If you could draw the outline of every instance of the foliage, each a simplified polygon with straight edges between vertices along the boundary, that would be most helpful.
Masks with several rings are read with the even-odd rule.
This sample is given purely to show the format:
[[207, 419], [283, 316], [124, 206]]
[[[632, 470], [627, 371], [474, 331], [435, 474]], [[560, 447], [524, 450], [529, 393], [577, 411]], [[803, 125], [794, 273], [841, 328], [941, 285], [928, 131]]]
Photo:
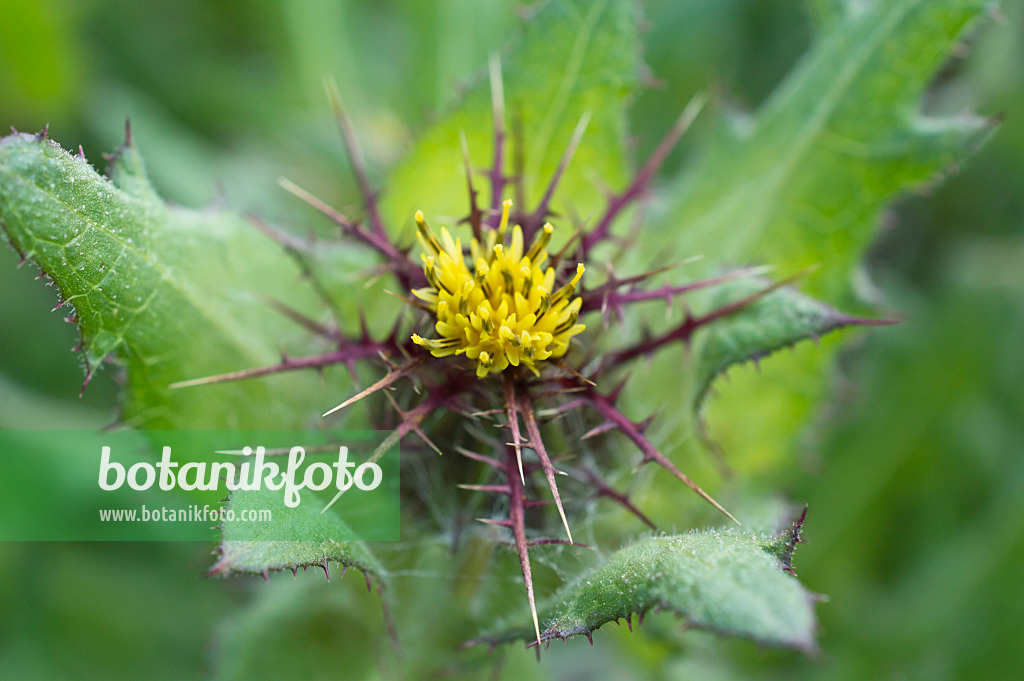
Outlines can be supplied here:
[[[494, 129], [491, 85], [483, 68], [490, 45], [468, 47], [458, 74], [441, 66], [459, 41], [415, 39], [410, 53], [433, 54], [416, 67], [444, 80], [472, 76], [397, 163], [393, 116], [371, 112], [353, 71], [338, 74], [368, 165], [354, 188], [336, 188], [323, 107], [296, 105], [302, 88], [315, 92], [321, 66], [305, 62], [301, 87], [274, 78], [268, 99], [284, 102], [285, 113], [233, 104], [239, 139], [290, 140], [258, 151], [218, 148], [208, 139], [187, 159], [188, 138], [155, 115], [132, 115], [157, 185], [174, 198], [194, 199], [202, 184], [191, 173], [220, 167], [232, 204], [257, 209], [250, 221], [223, 207], [200, 211], [158, 198], [130, 136], [108, 166], [108, 180], [42, 135], [14, 134], [0, 142], [0, 225], [14, 248], [54, 280], [81, 337], [87, 380], [95, 376], [85, 399], [111, 394], [109, 380], [96, 371], [105, 358], [122, 367], [121, 420], [134, 427], [301, 426], [388, 371], [373, 358], [409, 345], [392, 327], [401, 305], [382, 293], [394, 280], [363, 287], [368, 267], [396, 262], [350, 245], [337, 245], [327, 225], [267, 190], [272, 173], [282, 172], [373, 228], [375, 210], [397, 250], [410, 240], [413, 211], [449, 225], [467, 212], [461, 132], [475, 163], [493, 161], [495, 134], [507, 136], [506, 154], [475, 179], [485, 211], [517, 191], [518, 221], [549, 217], [564, 234], [582, 229], [588, 268], [583, 295], [591, 291], [589, 340], [572, 365], [593, 379], [596, 417], [574, 414], [564, 428], [543, 425], [546, 452], [570, 475], [559, 479], [561, 502], [578, 541], [597, 548], [530, 546], [534, 584], [552, 614], [544, 637], [590, 632], [596, 625], [659, 605], [682, 613], [692, 625], [812, 650], [813, 615], [800, 584], [781, 570], [752, 537], [736, 531], [704, 531], [635, 541], [640, 523], [685, 528], [707, 520], [679, 495], [679, 480], [647, 471], [631, 478], [630, 461], [618, 445], [620, 434], [640, 447], [642, 459], [682, 467], [749, 525], [764, 517], [757, 502], [783, 488], [812, 501], [811, 536], [832, 552], [812, 555], [801, 575], [830, 595], [847, 620], [826, 613], [826, 632], [873, 614], [845, 606], [848, 544], [881, 563], [876, 533], [888, 516], [864, 510], [882, 473], [868, 471], [842, 433], [881, 453], [878, 441], [898, 425], [861, 435], [849, 416], [822, 440], [840, 468], [814, 482], [792, 461], [802, 417], [819, 401], [835, 344], [764, 361], [764, 376], [739, 366], [802, 340], [878, 315], [866, 312], [852, 285], [881, 213], [896, 193], [934, 180], [994, 132], [990, 122], [969, 116], [927, 117], [918, 110], [926, 86], [986, 3], [965, 1], [810, 2], [815, 34], [806, 54], [749, 118], [715, 96], [683, 142], [682, 171], [671, 143], [691, 123], [690, 91], [641, 89], [642, 48], [654, 71], [670, 83], [708, 73], [703, 57], [686, 56], [700, 26], [738, 26], [741, 3], [646, 8], [651, 34], [640, 34], [638, 9], [630, 2], [546, 2], [518, 27], [501, 56], [507, 126]], [[223, 544], [218, 568], [251, 574], [333, 562], [355, 566], [384, 585], [379, 616], [373, 601], [335, 585], [253, 584], [252, 627], [240, 612], [218, 629], [218, 674], [243, 679], [254, 670], [297, 669], [287, 663], [319, 629], [346, 639], [360, 677], [379, 663], [411, 674], [479, 673], [477, 651], [464, 651], [454, 664], [448, 650], [509, 618], [521, 630], [525, 539], [543, 539], [560, 531], [559, 516], [532, 511], [516, 539], [520, 562], [500, 548], [513, 540], [501, 526], [473, 526], [473, 518], [503, 519], [509, 502], [483, 497], [488, 467], [404, 443], [406, 540], [393, 547]], [[627, 642], [608, 636], [631, 668], [654, 658], [699, 666], [704, 650], [719, 645], [654, 620], [647, 635]], [[880, 420], [871, 397], [901, 388], [906, 399], [886, 406], [896, 422], [920, 392], [894, 339], [869, 342], [883, 348], [864, 384], [863, 422]], [[421, 431], [448, 453], [480, 444], [462, 427], [463, 418], [442, 409], [417, 411], [404, 376], [393, 385], [406, 433]], [[153, 95], [181, 121], [216, 121], [217, 102], [245, 99], [235, 77], [214, 73], [193, 100]], [[644, 418], [657, 406], [695, 414], [708, 409], [712, 435], [731, 460], [735, 479], [717, 483], [706, 434], [694, 418]], [[341, 417], [354, 427], [381, 419], [388, 403], [374, 395]], [[395, 109], [413, 121], [427, 96], [420, 79], [396, 98]], [[442, 4], [449, 11], [481, 12], [479, 34], [497, 37], [511, 24], [493, 19], [503, 11]], [[361, 4], [325, 15], [324, 26], [381, 20]], [[945, 363], [937, 340], [945, 327], [910, 333], [922, 356]], [[537, 669], [510, 650], [508, 674], [558, 673], [559, 655]], [[797, 657], [771, 657], [766, 673], [812, 673]], [[304, 668], [310, 677], [339, 667], [322, 645]], [[647, 269], [702, 254], [703, 260], [680, 269], [621, 283]], [[851, 662], [854, 643], [840, 643], [845, 675], [869, 674], [867, 662]], [[136, 101], [131, 94], [106, 98], [92, 118], [106, 127], [115, 103]], [[651, 302], [687, 302], [683, 318], [666, 320]], [[241, 371], [245, 379], [173, 388], [194, 379]], [[549, 204], [543, 202], [549, 179], [560, 172], [567, 145], [573, 152]], [[524, 435], [523, 448], [541, 470], [540, 435]], [[0, 559], [0, 577], [27, 561], [18, 551]], [[620, 364], [651, 356], [650, 366], [637, 365], [625, 389]], [[278, 167], [262, 174], [245, 156], [275, 158]], [[741, 675], [749, 650], [717, 667]], [[720, 570], [690, 561], [690, 550], [721, 560]], [[986, 340], [958, 335], [950, 348], [978, 348]], [[626, 144], [629, 126], [641, 136], [635, 164]], [[1007, 423], [979, 408], [979, 430]], [[527, 406], [502, 422], [531, 428]], [[0, 658], [0, 669], [32, 669], [23, 658]], [[153, 64], [139, 63], [134, 79], [156, 81]], [[897, 593], [898, 603], [916, 603], [913, 582]], [[289, 29], [317, 34], [293, 12]], [[365, 616], [375, 635], [343, 623]], [[369, 185], [384, 187], [380, 200], [358, 193]], [[659, 349], [675, 343], [686, 346], [682, 359]], [[578, 146], [573, 146], [580, 117], [590, 116]], [[367, 328], [355, 331], [359, 308], [368, 310]], [[991, 319], [975, 308], [970, 318], [981, 328]], [[538, 488], [559, 498], [551, 475]], [[773, 9], [791, 31], [791, 9]], [[252, 40], [273, 36], [276, 29], [261, 25]], [[430, 628], [438, 612], [461, 615]], [[389, 641], [397, 631], [398, 651], [369, 641]], [[600, 584], [631, 596], [621, 604]], [[942, 584], [938, 567], [921, 584]], [[762, 603], [750, 595], [771, 592], [779, 599]], [[808, 265], [822, 265], [802, 278], [788, 280]], [[997, 367], [978, 367], [978, 375], [995, 378]], [[374, 50], [355, 35], [352, 50]], [[500, 384], [490, 406], [503, 410]], [[588, 664], [598, 665], [603, 653], [599, 644]], [[276, 638], [269, 631], [289, 627], [293, 634]], [[766, 429], [758, 419], [782, 414]]]
[[[43, 136], [13, 135], [4, 139], [0, 148], [4, 188], [4, 230], [14, 248], [58, 281], [59, 308], [66, 308], [80, 331], [87, 384], [107, 355], [122, 358], [128, 370], [129, 391], [124, 401], [124, 421], [142, 428], [249, 427], [272, 421], [293, 428], [308, 422], [294, 407], [313, 409], [313, 402], [301, 396], [316, 383], [208, 390], [200, 400], [185, 397], [167, 387], [198, 369], [221, 367], [241, 357], [256, 364], [274, 358], [286, 338], [266, 300], [284, 296], [297, 306], [310, 299], [299, 287], [299, 271], [267, 240], [231, 211], [198, 211], [169, 207], [155, 195], [130, 136], [111, 162], [108, 180], [97, 174], [84, 158], [71, 156]], [[244, 411], [237, 406], [254, 399]]]
[[[547, 626], [541, 636], [542, 643], [583, 634], [592, 640], [592, 632], [603, 625], [624, 618], [631, 629], [634, 614], [641, 623], [646, 612], [667, 610], [683, 618], [686, 626], [752, 639], [760, 643], [814, 650], [813, 596], [778, 568], [792, 569], [787, 559], [774, 558], [775, 544], [787, 542], [785, 537], [765, 539], [748, 533], [709, 531], [681, 535], [648, 537], [615, 553], [601, 567], [584, 573], [553, 596]], [[531, 639], [531, 631], [522, 630], [483, 637], [494, 644], [514, 638]]]

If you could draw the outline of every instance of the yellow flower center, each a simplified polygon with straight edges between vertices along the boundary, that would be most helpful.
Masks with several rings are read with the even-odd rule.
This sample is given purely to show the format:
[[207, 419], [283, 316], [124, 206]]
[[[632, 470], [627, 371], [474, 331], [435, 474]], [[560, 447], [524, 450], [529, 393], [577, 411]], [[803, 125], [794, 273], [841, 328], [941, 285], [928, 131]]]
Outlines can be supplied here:
[[411, 340], [429, 349], [435, 357], [463, 354], [477, 362], [477, 375], [481, 377], [523, 364], [537, 374], [536, 362], [566, 354], [571, 337], [583, 331], [586, 326], [577, 323], [582, 301], [573, 295], [585, 269], [580, 263], [572, 280], [555, 291], [555, 268], [544, 268], [553, 227], [546, 223], [526, 253], [521, 226], [507, 229], [511, 200], [505, 200], [499, 229], [484, 228], [481, 243], [474, 238], [470, 241], [469, 267], [459, 239], [453, 240], [447, 229], [442, 226], [440, 240], [427, 225], [421, 212], [416, 213], [419, 240], [423, 247], [424, 270], [429, 286], [412, 291], [414, 295], [429, 305], [438, 318], [435, 327], [440, 339], [426, 339], [414, 334]]

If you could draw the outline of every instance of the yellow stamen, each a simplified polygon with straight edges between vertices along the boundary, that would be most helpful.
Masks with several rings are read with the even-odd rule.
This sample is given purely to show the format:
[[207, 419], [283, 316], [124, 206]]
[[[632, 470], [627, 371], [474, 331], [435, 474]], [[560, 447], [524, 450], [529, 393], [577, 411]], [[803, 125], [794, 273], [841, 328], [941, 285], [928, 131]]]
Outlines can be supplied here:
[[550, 242], [553, 231], [553, 227], [550, 223], [546, 223], [541, 232], [535, 239], [526, 256], [532, 262], [537, 262], [537, 256], [541, 253], [546, 251], [547, 247]]
[[511, 206], [513, 205], [511, 199], [507, 199], [503, 202], [502, 215], [501, 220], [497, 232], [499, 237], [503, 239], [508, 227], [509, 215]]
[[417, 211], [415, 215], [415, 219], [421, 240], [421, 242], [425, 242], [424, 246], [430, 250], [436, 255], [440, 254], [442, 250], [440, 242], [426, 223], [424, 216], [422, 211]]
[[562, 300], [570, 297], [575, 293], [576, 287], [585, 270], [584, 264], [578, 264], [576, 273], [573, 279], [556, 292], [552, 298], [552, 305], [556, 304]]
[[498, 229], [485, 228], [479, 242], [474, 239], [468, 244], [471, 257], [468, 261], [459, 240], [455, 239], [442, 227], [440, 240], [427, 225], [420, 211], [416, 213], [418, 235], [424, 250], [424, 270], [429, 286], [415, 291], [416, 297], [428, 304], [436, 313], [435, 329], [441, 337], [433, 341], [414, 334], [412, 340], [438, 357], [463, 354], [476, 363], [476, 374], [481, 377], [502, 372], [506, 367], [523, 365], [536, 374], [538, 361], [564, 356], [572, 338], [586, 328], [577, 322], [582, 300], [574, 297], [585, 268], [579, 263], [574, 277], [551, 294], [557, 274], [553, 268], [543, 269], [554, 228], [546, 223], [524, 256], [521, 227], [513, 226], [511, 243], [504, 244], [512, 201], [505, 201]]

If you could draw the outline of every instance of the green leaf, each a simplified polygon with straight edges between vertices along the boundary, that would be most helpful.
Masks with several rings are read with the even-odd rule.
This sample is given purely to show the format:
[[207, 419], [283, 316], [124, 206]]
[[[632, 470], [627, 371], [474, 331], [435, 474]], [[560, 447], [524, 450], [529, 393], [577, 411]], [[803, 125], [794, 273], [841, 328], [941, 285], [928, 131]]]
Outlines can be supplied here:
[[[607, 623], [657, 610], [668, 610], [684, 618], [688, 626], [709, 630], [724, 635], [748, 638], [764, 644], [789, 647], [807, 651], [815, 650], [813, 596], [793, 577], [785, 573], [779, 559], [772, 554], [779, 539], [735, 531], [704, 530], [681, 535], [649, 537], [615, 553], [603, 566], [584, 574], [558, 592], [553, 599], [555, 605], [547, 610], [547, 626], [542, 633], [542, 640], [587, 635]], [[525, 629], [482, 640], [494, 642], [533, 638], [530, 630]]]
[[[817, 339], [830, 332], [851, 325], [875, 325], [890, 322], [859, 318], [844, 314], [829, 305], [803, 294], [787, 285], [755, 299], [741, 310], [707, 325], [695, 341], [693, 370], [695, 374], [692, 407], [697, 412], [716, 378], [732, 366], [750, 361], [756, 362], [776, 351], [807, 339]], [[745, 280], [737, 280], [718, 287], [711, 298], [713, 310], [756, 295], [766, 289], [766, 281], [752, 278]]]
[[678, 244], [682, 253], [707, 255], [711, 262], [769, 262], [790, 271], [818, 264], [824, 267], [807, 281], [810, 292], [835, 302], [850, 293], [852, 271], [874, 233], [879, 213], [896, 192], [920, 186], [989, 137], [992, 122], [968, 115], [939, 119], [922, 116], [918, 103], [931, 78], [988, 4], [987, 0], [894, 0], [862, 3], [841, 22], [835, 22], [767, 100], [747, 126], [732, 136], [719, 138], [705, 156], [693, 162], [677, 184], [675, 207], [669, 212], [674, 224], [684, 225]]
[[[281, 348], [304, 341], [305, 332], [290, 328], [266, 303], [269, 297], [308, 310], [314, 305], [291, 258], [233, 212], [216, 210], [193, 211], [166, 205], [146, 178], [143, 160], [130, 140], [113, 157], [108, 179], [101, 177], [83, 158], [70, 155], [44, 137], [18, 134], [0, 140], [0, 224], [15, 248], [55, 280], [61, 296], [77, 317], [89, 377], [110, 354], [118, 357], [127, 365], [129, 393], [125, 403], [125, 419], [141, 428], [241, 428], [271, 425], [283, 429], [304, 426], [330, 402], [315, 376], [294, 375], [176, 390], [168, 386], [177, 381], [277, 363]], [[378, 576], [384, 573], [362, 546], [334, 541], [350, 535], [330, 513], [297, 527], [287, 524], [275, 526], [281, 538], [323, 536], [318, 542], [274, 541], [232, 542], [229, 524], [214, 572], [256, 572], [339, 562]], [[293, 520], [278, 499], [254, 499], [253, 493], [234, 496], [228, 506], [252, 504]]]
[[316, 315], [314, 300], [302, 284], [296, 267], [280, 248], [231, 211], [209, 209], [199, 211], [170, 206], [161, 201], [147, 179], [142, 160], [129, 139], [112, 161], [109, 180], [99, 175], [82, 156], [72, 156], [42, 135], [13, 134], [0, 140], [0, 227], [13, 246], [55, 282], [66, 310], [78, 320], [88, 380], [108, 356], [115, 356], [128, 367], [128, 390], [123, 417], [129, 424], [145, 428], [300, 427], [328, 401], [314, 376], [291, 376], [172, 391], [169, 386], [177, 381], [277, 363], [282, 349], [304, 341], [305, 332], [289, 326], [266, 302], [272, 297]]
[[[234, 513], [238, 518], [259, 516], [250, 512], [271, 509], [275, 521], [271, 523], [239, 520], [223, 523], [221, 527], [222, 540], [218, 548], [219, 557], [209, 574], [263, 574], [316, 566], [328, 573], [330, 563], [357, 568], [369, 577], [375, 577], [383, 587], [387, 573], [363, 541], [338, 541], [356, 535], [333, 508], [321, 513], [321, 506], [312, 502], [303, 503], [294, 508], [286, 508], [279, 492], [264, 488], [257, 491], [235, 491], [225, 505], [225, 511]], [[396, 450], [389, 455], [398, 456]]]
[[[221, 525], [222, 540], [218, 547], [218, 560], [207, 574], [224, 576], [261, 575], [268, 581], [270, 573], [289, 570], [294, 574], [308, 568], [320, 568], [329, 579], [343, 577], [351, 566], [363, 573], [368, 591], [375, 582], [386, 613], [393, 596], [387, 572], [365, 542], [335, 540], [353, 533], [333, 510], [321, 514], [316, 504], [304, 503], [293, 509], [283, 508], [278, 492], [265, 490], [233, 493], [226, 507], [241, 517], [241, 511], [272, 508], [275, 518], [287, 518], [284, 522], [271, 524], [228, 522]], [[308, 592], [318, 587], [307, 584], [299, 586], [298, 594], [288, 578], [285, 585], [272, 584], [270, 593], [263, 593], [241, 622], [242, 635], [234, 628], [222, 632], [221, 645], [231, 652], [221, 657], [219, 678], [250, 678], [254, 670], [279, 664], [281, 651], [297, 645], [310, 653], [309, 640], [322, 640], [325, 630], [347, 631], [340, 640], [366, 639], [364, 645], [370, 645], [373, 638], [380, 638], [378, 629], [366, 626], [366, 609], [357, 609], [351, 602], [352, 594], [333, 589], [310, 600]], [[304, 663], [312, 668], [329, 667], [326, 649], [316, 648], [315, 658], [304, 654]], [[354, 629], [348, 624], [356, 621], [365, 623]], [[335, 651], [336, 640], [332, 637], [329, 650]], [[304, 541], [294, 541], [295, 536], [309, 537]], [[253, 621], [267, 625], [253, 627]]]
[[[334, 562], [346, 567], [352, 566], [369, 575], [384, 578], [385, 571], [363, 542], [337, 542], [338, 537], [352, 536], [353, 532], [332, 510], [322, 514], [315, 504], [301, 504], [294, 509], [284, 509], [279, 494], [269, 490], [248, 492], [235, 492], [224, 507], [242, 517], [246, 511], [271, 508], [277, 518], [288, 517], [286, 522], [266, 523], [234, 521], [222, 525], [222, 541], [218, 549], [219, 559], [210, 570], [210, 574], [259, 574], [319, 566], [327, 572], [329, 563]], [[295, 536], [310, 538], [303, 541], [294, 541]], [[245, 540], [234, 539], [241, 535]]]
[[[614, 0], [550, 0], [525, 22], [521, 34], [502, 58], [507, 131], [513, 152], [506, 154], [505, 173], [516, 173], [512, 158], [516, 144], [514, 121], [522, 123], [526, 200], [533, 206], [541, 197], [582, 115], [591, 113], [585, 135], [555, 195], [551, 209], [563, 216], [589, 216], [604, 200], [594, 184], [595, 177], [614, 186], [625, 182], [627, 166], [623, 143], [627, 134], [624, 109], [637, 83], [640, 66], [636, 9], [633, 3]], [[412, 225], [412, 214], [418, 209], [449, 222], [468, 213], [460, 131], [465, 132], [474, 168], [489, 167], [494, 157], [493, 122], [490, 86], [484, 73], [456, 108], [423, 133], [406, 159], [392, 174], [383, 209], [393, 225]], [[490, 206], [490, 186], [481, 174], [474, 178], [483, 206]], [[511, 185], [500, 199], [514, 196]]]

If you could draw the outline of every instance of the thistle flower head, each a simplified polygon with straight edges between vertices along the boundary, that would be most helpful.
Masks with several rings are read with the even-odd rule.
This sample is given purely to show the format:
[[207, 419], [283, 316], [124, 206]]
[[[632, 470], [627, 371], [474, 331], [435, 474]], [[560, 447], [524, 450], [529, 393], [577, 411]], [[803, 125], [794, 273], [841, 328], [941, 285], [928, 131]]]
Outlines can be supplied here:
[[[625, 365], [674, 344], [688, 344], [696, 331], [748, 306], [774, 290], [776, 284], [695, 317], [688, 309], [685, 318], [663, 333], [651, 334], [592, 359], [578, 371], [567, 362], [557, 362], [560, 372], [540, 372], [542, 362], [565, 356], [572, 338], [586, 329], [579, 317], [599, 312], [607, 325], [613, 313], [623, 319], [625, 308], [652, 301], [671, 301], [677, 296], [753, 273], [744, 270], [683, 284], [648, 288], [643, 285], [664, 268], [621, 278], [610, 271], [605, 283], [577, 292], [585, 267], [565, 268], [549, 261], [548, 250], [554, 227], [542, 222], [550, 213], [550, 201], [587, 125], [588, 114], [582, 118], [542, 198], [534, 209], [520, 212], [521, 225], [510, 226], [511, 201], [498, 202], [511, 178], [523, 196], [522, 175], [506, 176], [503, 97], [497, 61], [492, 61], [491, 74], [495, 108], [495, 158], [489, 172], [491, 204], [485, 208], [478, 206], [465, 139], [463, 146], [472, 233], [467, 249], [443, 227], [435, 234], [419, 211], [416, 215], [422, 270], [389, 235], [368, 180], [351, 126], [333, 92], [332, 101], [366, 209], [365, 223], [351, 219], [299, 187], [285, 181], [284, 186], [337, 223], [344, 233], [376, 252], [403, 288], [420, 300], [399, 297], [429, 311], [438, 337], [428, 339], [410, 331], [421, 330], [422, 318], [407, 332], [401, 316], [388, 336], [378, 339], [364, 323], [357, 335], [343, 330], [340, 320], [331, 328], [283, 304], [276, 305], [286, 316], [337, 345], [328, 352], [301, 358], [284, 357], [279, 364], [180, 382], [175, 387], [238, 380], [288, 371], [342, 364], [355, 376], [356, 364], [383, 360], [389, 368], [383, 377], [326, 412], [325, 417], [408, 379], [413, 383], [415, 404], [409, 408], [387, 393], [399, 421], [390, 424], [399, 440], [412, 433], [440, 454], [440, 448], [431, 440], [426, 419], [437, 410], [450, 409], [474, 419], [497, 415], [507, 433], [492, 438], [474, 430], [483, 445], [496, 451], [494, 457], [459, 447], [462, 455], [494, 469], [499, 484], [460, 485], [464, 488], [504, 496], [504, 517], [479, 518], [483, 522], [509, 531], [517, 552], [531, 612], [536, 644], [551, 637], [541, 634], [528, 549], [538, 543], [574, 543], [556, 477], [561, 472], [590, 480], [600, 495], [618, 502], [654, 530], [654, 524], [623, 494], [606, 484], [598, 473], [561, 461], [559, 470], [543, 439], [544, 418], [580, 409], [598, 421], [581, 439], [616, 430], [635, 445], [646, 462], [662, 467], [732, 520], [736, 519], [673, 463], [644, 434], [650, 421], [635, 421], [616, 405], [625, 380], [609, 391], [597, 386]], [[609, 197], [606, 209], [591, 228], [580, 228], [576, 250], [581, 261], [595, 248], [615, 239], [611, 228], [623, 211], [644, 197], [658, 166], [700, 110], [702, 97], [689, 106], [626, 188]], [[565, 531], [566, 540], [535, 538], [527, 526], [527, 507], [541, 502], [529, 496], [536, 476], [542, 473]], [[499, 385], [479, 384], [461, 371], [453, 376], [447, 358], [463, 354], [474, 362], [478, 378], [524, 365], [533, 373], [508, 371]], [[304, 262], [314, 248], [281, 234], [263, 222], [254, 222]], [[523, 452], [529, 450], [537, 460], [524, 465]], [[431, 351], [410, 357], [414, 344]]]
[[579, 263], [572, 279], [556, 289], [556, 268], [546, 265], [553, 227], [546, 223], [525, 253], [523, 231], [519, 225], [508, 227], [511, 200], [505, 200], [498, 229], [483, 228], [480, 240], [471, 238], [469, 253], [465, 253], [460, 239], [453, 239], [447, 228], [441, 227], [439, 238], [427, 224], [421, 211], [416, 213], [419, 240], [423, 248], [422, 259], [428, 286], [414, 290], [413, 294], [427, 304], [436, 317], [435, 329], [440, 339], [427, 339], [415, 334], [411, 339], [437, 357], [464, 354], [475, 363], [478, 378], [501, 372], [510, 366], [524, 365], [537, 375], [537, 362], [563, 356], [568, 350], [570, 339], [586, 328], [578, 322], [583, 299], [574, 296], [585, 267]]

